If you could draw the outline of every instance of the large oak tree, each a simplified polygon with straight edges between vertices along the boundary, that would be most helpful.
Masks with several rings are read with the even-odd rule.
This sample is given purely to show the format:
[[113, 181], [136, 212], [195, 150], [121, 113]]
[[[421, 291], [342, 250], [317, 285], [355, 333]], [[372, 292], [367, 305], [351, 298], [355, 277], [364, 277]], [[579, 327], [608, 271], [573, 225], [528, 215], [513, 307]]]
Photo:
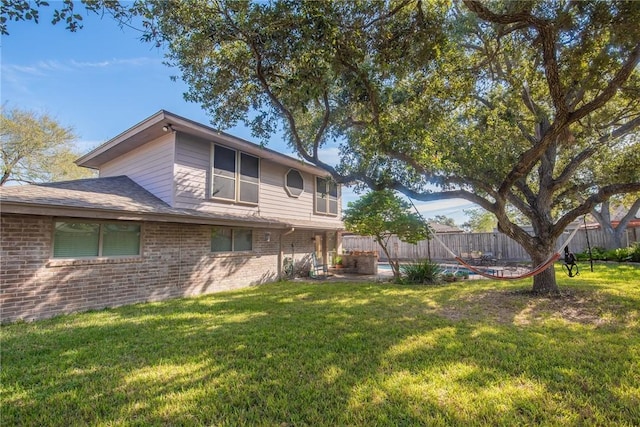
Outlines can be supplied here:
[[[325, 168], [339, 183], [359, 182], [373, 189], [391, 188], [421, 201], [463, 197], [495, 215], [500, 230], [521, 244], [537, 265], [554, 253], [558, 239], [572, 222], [614, 196], [640, 191], [639, 165], [634, 157], [626, 159], [624, 168], [610, 176], [592, 172], [594, 164], [609, 164], [622, 152], [638, 152], [638, 127], [640, 123], [640, 26], [640, 1], [442, 1], [402, 0], [349, 2], [288, 0], [254, 3], [218, 0], [210, 2], [172, 1], [135, 3], [129, 12], [111, 2], [87, 1], [90, 8], [106, 7], [122, 17], [131, 11], [146, 16], [147, 39], [168, 45], [168, 62], [178, 67], [189, 88], [186, 99], [200, 103], [210, 114], [214, 124], [224, 127], [244, 120], [260, 138], [270, 135], [280, 126], [301, 158]], [[553, 268], [534, 277], [533, 291], [558, 292]], [[341, 143], [342, 161], [336, 168], [322, 160], [322, 147], [334, 141]], [[514, 210], [531, 223], [533, 233], [509, 219]]]

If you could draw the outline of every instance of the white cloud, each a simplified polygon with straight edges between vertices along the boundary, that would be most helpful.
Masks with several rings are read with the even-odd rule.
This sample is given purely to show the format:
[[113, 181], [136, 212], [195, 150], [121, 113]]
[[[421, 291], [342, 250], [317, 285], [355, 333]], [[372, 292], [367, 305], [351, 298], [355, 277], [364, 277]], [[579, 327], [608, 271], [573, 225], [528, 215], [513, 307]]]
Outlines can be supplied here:
[[69, 71], [73, 69], [67, 64], [62, 63], [56, 60], [47, 60], [43, 61], [39, 61], [35, 66], [44, 73], [45, 72]]
[[156, 63], [156, 64], [161, 65], [161, 61], [159, 59], [148, 57], [138, 57], [136, 58], [114, 58], [110, 60], [106, 60], [94, 62], [88, 61], [81, 61], [71, 60], [70, 63], [75, 69], [92, 68], [103, 68], [113, 66], [122, 66], [120, 65], [136, 67], [145, 66]]
[[36, 66], [26, 66], [7, 64], [2, 64], [2, 69], [3, 75], [10, 74], [8, 75], [13, 76], [17, 73], [30, 75], [37, 76], [44, 76], [46, 75], [40, 67]]
[[340, 151], [338, 147], [330, 147], [326, 148], [320, 149], [318, 155], [320, 160], [335, 167], [339, 163], [340, 159]]
[[[475, 204], [463, 199], [447, 199], [443, 200], [426, 202], [413, 201], [418, 211], [425, 218], [433, 218], [438, 215], [443, 215], [450, 218], [453, 218], [456, 223], [460, 225], [468, 220], [463, 210], [479, 207]], [[357, 194], [350, 188], [342, 187], [342, 193], [343, 207], [346, 207], [348, 202], [357, 200], [363, 194]]]
[[445, 199], [447, 200], [442, 200], [427, 202], [414, 202], [418, 211], [425, 212], [446, 210], [457, 209], [468, 209], [474, 206], [474, 204], [464, 199]]
[[437, 201], [416, 203], [416, 207], [421, 214], [426, 218], [433, 218], [438, 215], [442, 215], [454, 219], [457, 224], [461, 224], [467, 220], [464, 210], [465, 210], [477, 207], [475, 204], [463, 199], [448, 199]]
[[30, 76], [35, 77], [46, 77], [52, 73], [57, 72], [67, 72], [81, 70], [89, 68], [104, 68], [114, 66], [125, 66], [138, 67], [152, 65], [152, 64], [163, 65], [160, 59], [149, 57], [136, 57], [134, 58], [116, 58], [108, 60], [98, 61], [83, 61], [71, 60], [62, 62], [57, 60], [45, 60], [32, 64], [27, 65], [2, 63], [3, 79], [10, 81], [19, 80], [20, 77]]

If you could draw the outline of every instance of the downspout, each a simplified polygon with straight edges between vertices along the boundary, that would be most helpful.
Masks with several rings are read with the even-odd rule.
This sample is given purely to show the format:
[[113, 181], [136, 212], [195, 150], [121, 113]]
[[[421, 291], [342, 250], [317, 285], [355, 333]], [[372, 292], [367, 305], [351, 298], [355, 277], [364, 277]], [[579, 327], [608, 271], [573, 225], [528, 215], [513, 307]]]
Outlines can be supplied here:
[[284, 249], [283, 244], [283, 237], [287, 236], [291, 234], [295, 231], [295, 227], [291, 227], [290, 230], [280, 234], [279, 245], [279, 249], [277, 265], [277, 274], [278, 278], [282, 278], [283, 270]]

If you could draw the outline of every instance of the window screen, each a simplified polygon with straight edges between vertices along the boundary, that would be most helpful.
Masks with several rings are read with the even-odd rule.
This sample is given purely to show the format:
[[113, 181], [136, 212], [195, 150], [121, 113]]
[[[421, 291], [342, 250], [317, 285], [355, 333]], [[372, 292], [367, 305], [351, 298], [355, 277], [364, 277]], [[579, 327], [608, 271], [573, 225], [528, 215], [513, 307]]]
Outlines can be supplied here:
[[214, 145], [214, 153], [213, 164], [214, 162], [213, 178], [211, 195], [212, 197], [235, 200], [236, 196], [236, 151], [218, 145]]
[[140, 255], [140, 225], [134, 224], [103, 224], [102, 256], [115, 256]]
[[215, 145], [214, 152], [214, 172], [219, 175], [230, 177], [235, 177], [236, 165], [236, 154], [235, 150], [229, 149], [221, 146]]
[[239, 200], [245, 202], [254, 203], [258, 203], [259, 185], [259, 158], [244, 153], [240, 153], [240, 183]]
[[337, 184], [332, 181], [328, 181], [327, 186], [328, 184], [328, 196], [329, 194], [328, 201], [329, 202], [328, 209], [328, 213], [337, 215], [338, 211], [337, 194]]
[[211, 248], [211, 252], [227, 252], [248, 251], [252, 251], [252, 230], [248, 229], [234, 229], [226, 227], [216, 227], [212, 229]]
[[100, 224], [91, 223], [69, 222], [56, 222], [54, 234], [54, 251], [53, 256], [57, 258], [97, 257], [99, 252]]
[[315, 198], [316, 204], [315, 208], [317, 213], [322, 213], [334, 215], [338, 214], [337, 184], [331, 180], [324, 178], [316, 177], [316, 196]]
[[248, 251], [252, 250], [252, 231], [245, 229], [233, 229], [233, 251]]
[[53, 248], [53, 258], [72, 258], [106, 256], [123, 256], [140, 255], [141, 241], [141, 224], [125, 223], [97, 223], [64, 221], [55, 221]]
[[211, 190], [211, 197], [257, 204], [259, 196], [259, 158], [254, 156], [214, 144], [213, 147], [213, 176]]
[[212, 230], [211, 249], [212, 252], [226, 252], [232, 250], [232, 237], [231, 239], [232, 231], [230, 228], [215, 228]]

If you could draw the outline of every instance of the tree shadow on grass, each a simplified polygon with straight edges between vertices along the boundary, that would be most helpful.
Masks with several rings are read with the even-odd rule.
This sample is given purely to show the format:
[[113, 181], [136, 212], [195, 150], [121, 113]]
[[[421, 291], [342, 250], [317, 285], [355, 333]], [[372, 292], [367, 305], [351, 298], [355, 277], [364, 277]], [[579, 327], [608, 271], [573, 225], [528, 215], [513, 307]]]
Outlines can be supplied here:
[[[632, 348], [639, 343], [638, 329], [615, 328], [595, 329], [591, 325], [535, 322], [526, 325], [473, 317], [448, 318], [443, 314], [455, 296], [452, 291], [363, 284], [297, 285], [282, 283], [209, 296], [130, 306], [3, 328], [3, 421], [9, 425], [50, 425], [77, 424], [190, 425], [434, 425], [562, 423], [628, 423], [638, 415], [636, 389], [638, 359]], [[627, 342], [620, 342], [622, 329]]]

